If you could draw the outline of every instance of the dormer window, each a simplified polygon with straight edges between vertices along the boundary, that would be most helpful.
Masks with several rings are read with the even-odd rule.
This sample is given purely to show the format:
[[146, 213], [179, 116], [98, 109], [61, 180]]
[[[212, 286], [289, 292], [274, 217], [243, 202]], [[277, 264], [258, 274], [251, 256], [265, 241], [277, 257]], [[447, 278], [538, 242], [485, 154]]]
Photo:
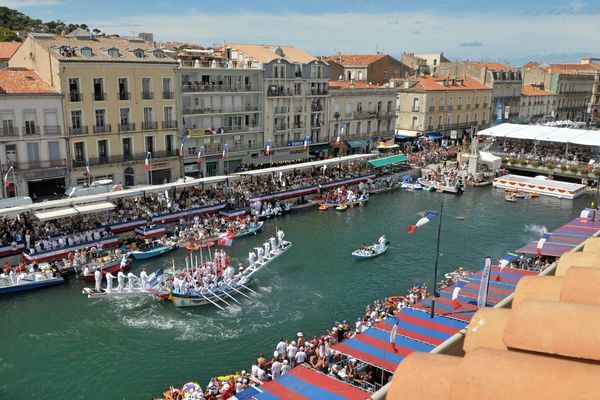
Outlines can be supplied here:
[[142, 50], [138, 49], [137, 49], [133, 51], [134, 56], [138, 58], [144, 58], [144, 52]]
[[88, 47], [82, 47], [80, 50], [80, 52], [81, 56], [86, 57], [92, 57], [92, 49]]
[[107, 53], [109, 57], [116, 58], [120, 57], [119, 56], [119, 50], [115, 48], [110, 48], [112, 49], [108, 49]]
[[154, 57], [157, 58], [161, 59], [164, 58], [164, 54], [163, 52], [159, 50], [155, 50], [153, 53]]

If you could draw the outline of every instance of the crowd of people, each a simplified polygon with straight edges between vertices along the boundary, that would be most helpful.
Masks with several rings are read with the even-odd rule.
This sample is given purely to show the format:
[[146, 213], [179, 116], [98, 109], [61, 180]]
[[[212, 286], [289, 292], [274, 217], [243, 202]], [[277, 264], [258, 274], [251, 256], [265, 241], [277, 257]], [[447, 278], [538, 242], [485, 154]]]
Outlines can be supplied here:
[[457, 154], [463, 151], [463, 147], [458, 145], [444, 146], [439, 145], [431, 141], [418, 141], [406, 145], [406, 153], [410, 164], [414, 166], [426, 166], [432, 164], [436, 164], [451, 160], [456, 160]]
[[507, 158], [512, 158], [521, 160], [536, 161], [543, 165], [550, 162], [556, 165], [561, 164], [568, 166], [581, 166], [586, 165], [593, 156], [591, 147], [585, 146], [569, 145], [568, 150], [565, 144], [546, 142], [542, 142], [536, 143], [531, 140], [504, 139], [491, 141], [490, 150], [494, 153]]

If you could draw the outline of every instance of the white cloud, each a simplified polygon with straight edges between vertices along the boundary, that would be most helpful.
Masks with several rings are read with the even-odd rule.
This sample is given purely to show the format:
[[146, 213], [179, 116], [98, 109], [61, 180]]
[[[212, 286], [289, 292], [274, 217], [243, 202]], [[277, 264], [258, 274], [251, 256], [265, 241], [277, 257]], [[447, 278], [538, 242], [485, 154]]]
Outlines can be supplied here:
[[2, 0], [0, 4], [2, 6], [15, 9], [21, 9], [25, 7], [48, 7], [55, 6], [63, 4], [63, 1], [59, 0]]
[[[132, 25], [138, 31], [154, 32], [156, 40], [171, 40], [192, 41], [208, 46], [229, 41], [291, 44], [318, 55], [334, 53], [334, 49], [344, 52], [374, 52], [376, 47], [388, 53], [399, 56], [403, 51], [419, 52], [442, 51], [452, 56], [467, 58], [492, 58], [501, 59], [526, 56], [530, 54], [587, 51], [596, 52], [600, 51], [597, 40], [597, 15], [577, 14], [562, 15], [478, 14], [445, 15], [422, 11], [409, 13], [393, 12], [384, 14], [370, 13], [326, 13], [314, 15], [293, 14], [277, 15], [248, 12], [220, 14], [194, 10], [184, 15], [156, 15], [144, 14], [125, 16], [104, 22], [108, 26], [120, 25], [122, 29], [114, 33], [130, 34]], [[482, 46], [460, 47], [461, 43], [479, 42]], [[102, 27], [104, 21], [90, 21], [88, 25]], [[414, 35], [414, 26], [418, 21], [420, 34]], [[390, 25], [389, 21], [399, 21]]]

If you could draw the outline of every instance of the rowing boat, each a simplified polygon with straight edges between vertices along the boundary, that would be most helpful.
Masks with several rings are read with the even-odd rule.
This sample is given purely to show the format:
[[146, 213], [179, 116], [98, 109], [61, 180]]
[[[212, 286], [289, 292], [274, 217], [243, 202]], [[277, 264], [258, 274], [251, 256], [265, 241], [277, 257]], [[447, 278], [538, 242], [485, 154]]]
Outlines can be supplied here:
[[[129, 260], [124, 267], [121, 267], [121, 258], [114, 258], [107, 261], [102, 264], [98, 261], [94, 261], [84, 265], [78, 277], [86, 282], [95, 282], [94, 272], [99, 269], [102, 274], [102, 279], [108, 273], [118, 273], [120, 270], [125, 271], [129, 270], [130, 264]], [[86, 273], [86, 268], [88, 269]]]
[[0, 294], [4, 294], [13, 293], [32, 290], [64, 283], [65, 281], [62, 275], [55, 276], [55, 275], [49, 267], [35, 272], [22, 273], [11, 278], [5, 274], [0, 275]]
[[153, 258], [170, 252], [178, 247], [177, 243], [172, 243], [168, 242], [164, 244], [159, 241], [155, 241], [148, 248], [144, 248], [140, 250], [135, 250], [128, 253], [128, 255], [132, 256], [135, 260], [139, 260]]
[[386, 252], [389, 246], [387, 242], [382, 249], [379, 244], [375, 244], [368, 246], [364, 249], [355, 250], [352, 254], [355, 258], [360, 259], [367, 259], [376, 257]]
[[511, 202], [516, 202], [517, 200], [517, 198], [513, 195], [506, 195], [505, 198], [506, 201]]
[[261, 221], [260, 220], [257, 224], [253, 225], [249, 225], [249, 227], [245, 230], [233, 236], [233, 239], [237, 239], [241, 238], [255, 234], [261, 230], [265, 222]]
[[336, 208], [337, 211], [344, 211], [349, 207], [345, 204], [343, 203], [339, 205]]

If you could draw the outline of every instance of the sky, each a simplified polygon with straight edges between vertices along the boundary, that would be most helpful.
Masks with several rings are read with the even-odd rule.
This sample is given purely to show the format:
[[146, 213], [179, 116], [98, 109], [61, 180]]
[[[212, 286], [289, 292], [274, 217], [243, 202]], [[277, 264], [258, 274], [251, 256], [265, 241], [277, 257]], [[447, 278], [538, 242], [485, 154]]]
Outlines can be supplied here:
[[220, 45], [225, 41], [252, 43], [291, 44], [316, 55], [330, 55], [337, 52], [359, 54], [380, 51], [399, 58], [403, 52], [425, 53], [442, 52], [451, 59], [491, 60], [520, 65], [530, 60], [553, 62], [567, 61], [576, 62], [580, 56], [600, 56], [600, 1], [518, 0], [491, 1], [443, 0], [278, 0], [178, 0], [174, 1], [114, 0], [0, 0], [0, 5], [10, 7], [45, 21], [57, 19], [70, 23], [85, 23], [104, 32], [126, 35], [152, 31], [156, 41], [187, 41], [207, 46]]

